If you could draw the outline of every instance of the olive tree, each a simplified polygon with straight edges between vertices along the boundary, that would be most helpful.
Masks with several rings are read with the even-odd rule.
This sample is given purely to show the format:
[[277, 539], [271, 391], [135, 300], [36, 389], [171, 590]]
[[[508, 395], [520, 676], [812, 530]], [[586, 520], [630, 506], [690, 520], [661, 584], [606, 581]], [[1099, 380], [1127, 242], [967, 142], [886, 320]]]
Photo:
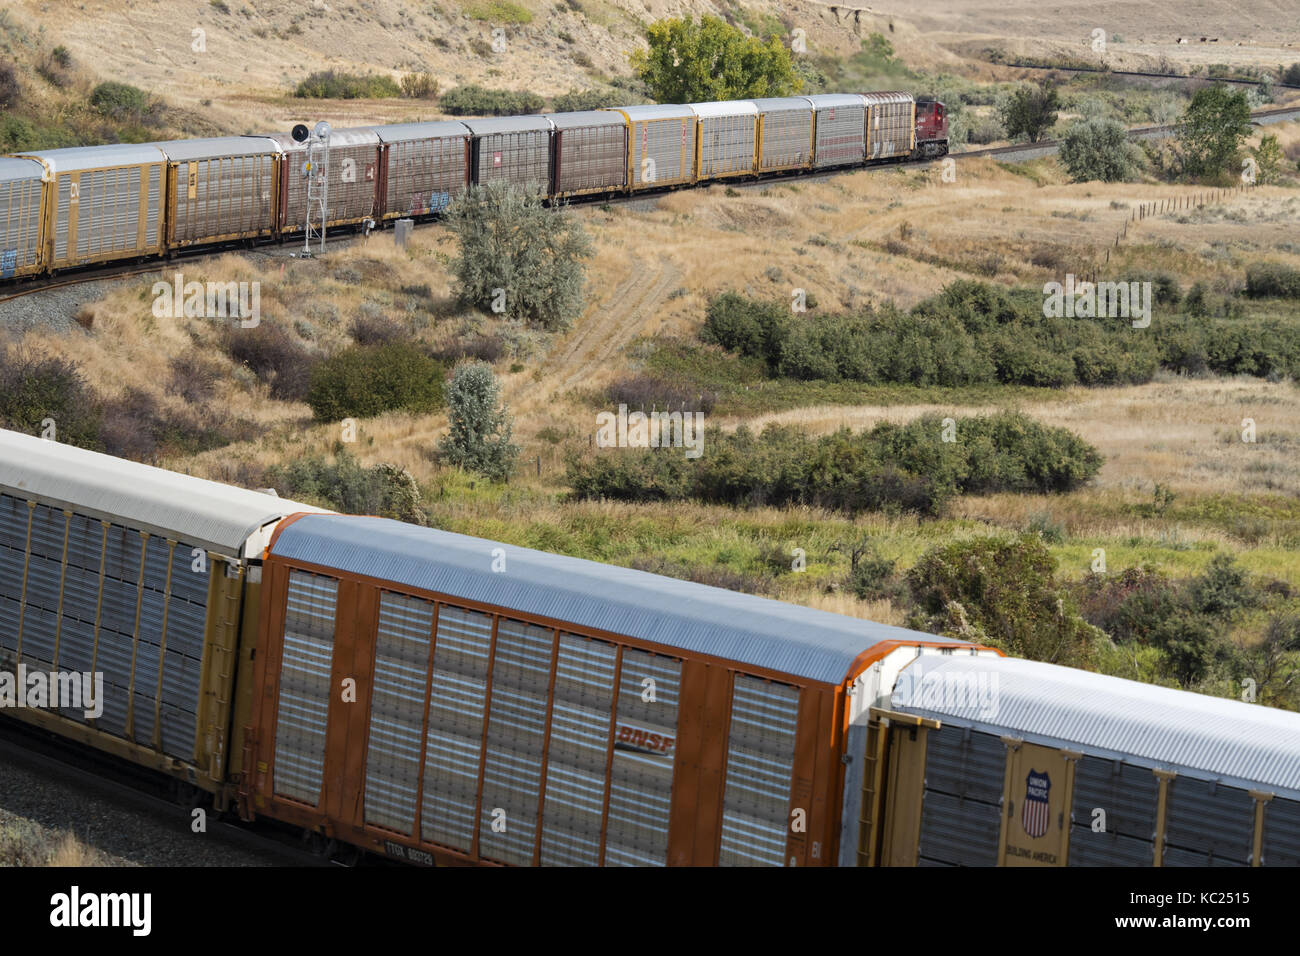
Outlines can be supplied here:
[[449, 208], [445, 221], [460, 240], [460, 254], [452, 268], [459, 281], [458, 297], [464, 304], [540, 326], [549, 331], [563, 330], [583, 308], [585, 276], [583, 261], [593, 254], [592, 242], [580, 222], [566, 209], [545, 209], [539, 194], [512, 184], [498, 182], [470, 189]]

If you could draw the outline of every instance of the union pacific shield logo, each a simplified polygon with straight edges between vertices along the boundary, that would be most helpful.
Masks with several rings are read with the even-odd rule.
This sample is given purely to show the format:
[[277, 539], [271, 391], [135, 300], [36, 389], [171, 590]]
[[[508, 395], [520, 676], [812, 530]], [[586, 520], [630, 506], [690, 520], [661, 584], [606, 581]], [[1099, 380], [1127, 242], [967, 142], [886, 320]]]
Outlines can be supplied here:
[[1022, 803], [1022, 825], [1027, 835], [1033, 838], [1043, 837], [1049, 828], [1050, 807], [1049, 795], [1051, 783], [1047, 773], [1040, 773], [1031, 770], [1027, 777], [1025, 797]]

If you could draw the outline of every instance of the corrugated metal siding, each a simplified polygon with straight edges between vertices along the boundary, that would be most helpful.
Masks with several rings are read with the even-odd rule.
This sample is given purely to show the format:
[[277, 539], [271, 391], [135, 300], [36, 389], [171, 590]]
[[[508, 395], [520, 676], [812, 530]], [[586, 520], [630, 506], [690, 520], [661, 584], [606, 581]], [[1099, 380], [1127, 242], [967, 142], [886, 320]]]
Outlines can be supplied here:
[[626, 184], [627, 158], [627, 127], [623, 122], [612, 119], [606, 124], [565, 128], [555, 131], [556, 153], [556, 194], [563, 194], [620, 189]]
[[[85, 261], [132, 257], [159, 249], [159, 234], [162, 167], [160, 162], [144, 167], [137, 165], [60, 174], [55, 184], [57, 204], [55, 220], [48, 225], [54, 232], [54, 254], [51, 266], [65, 268]], [[142, 210], [144, 214], [144, 235], [140, 233]], [[141, 192], [142, 174], [148, 187]], [[76, 212], [75, 226], [72, 221], [74, 208]]]
[[384, 213], [410, 216], [427, 215], [444, 209], [467, 189], [467, 132], [462, 129], [461, 134], [397, 141], [388, 146], [387, 192]]
[[695, 119], [693, 115], [656, 119], [634, 120], [630, 129], [632, 157], [631, 170], [633, 187], [665, 186], [694, 181], [694, 133]]
[[414, 835], [418, 800], [421, 748], [425, 709], [425, 694], [434, 616], [434, 603], [386, 591], [380, 594], [365, 779], [364, 822]]
[[1261, 866], [1300, 866], [1300, 802], [1275, 797], [1266, 804]]
[[322, 784], [338, 583], [334, 578], [292, 570], [287, 588], [285, 627], [282, 644], [277, 720], [275, 735], [274, 794], [314, 805], [318, 803]]
[[[604, 863], [608, 866], [663, 866], [667, 864], [668, 830], [674, 778], [674, 763], [681, 674], [681, 661], [624, 647], [617, 708], [617, 720], [609, 792]], [[651, 686], [646, 681], [653, 681], [653, 700], [649, 699]], [[671, 736], [672, 745], [661, 740]], [[659, 735], [659, 746], [651, 735]]]
[[476, 152], [475, 183], [481, 185], [499, 181], [514, 184], [529, 190], [546, 193], [550, 182], [550, 134], [542, 131], [499, 132], [477, 137], [474, 148]]
[[229, 556], [238, 556], [247, 538], [261, 527], [285, 515], [302, 511], [318, 512], [322, 509], [285, 499], [169, 471], [6, 430], [0, 429], [0, 490], [73, 507], [78, 512], [181, 539]]
[[[327, 224], [355, 222], [375, 214], [378, 173], [378, 136], [373, 143], [356, 143], [348, 145], [331, 145], [329, 152], [328, 177], [328, 205]], [[301, 231], [305, 223], [307, 195], [307, 182], [301, 172], [309, 152], [303, 146], [281, 144], [286, 150], [287, 199], [281, 217], [285, 231]], [[318, 225], [313, 214], [313, 228]]]
[[915, 126], [914, 102], [910, 94], [883, 92], [863, 95], [869, 106], [868, 157], [877, 159], [894, 157], [908, 154], [911, 149]]
[[813, 111], [809, 108], [777, 110], [763, 113], [761, 120], [761, 170], [769, 170], [803, 166], [811, 164], [812, 151]]
[[492, 673], [492, 686], [479, 836], [479, 852], [483, 858], [525, 866], [533, 863], [541, 782], [541, 766], [545, 744], [545, 731], [554, 631], [499, 617]]
[[757, 115], [749, 113], [701, 117], [698, 121], [698, 135], [700, 139], [700, 167], [697, 174], [702, 178], [706, 178], [754, 171], [756, 166], [756, 127]]
[[[720, 844], [719, 865], [730, 866], [783, 865], [789, 826], [794, 753], [799, 697], [799, 689], [738, 674], [734, 675]], [[802, 807], [806, 816], [812, 808]]]
[[819, 106], [816, 111], [816, 137], [813, 165], [818, 168], [862, 162], [865, 156], [865, 105]]
[[565, 634], [561, 635], [557, 659], [542, 824], [541, 864], [548, 865], [594, 866], [599, 863], [603, 812], [617, 648], [610, 643]]
[[482, 613], [441, 605], [439, 609], [428, 720], [421, 820], [421, 838], [468, 852], [472, 847], [476, 826], [475, 813], [482, 748], [484, 714], [493, 618]]
[[[689, 582], [379, 518], [307, 515], [284, 527], [271, 550], [279, 558], [319, 565], [514, 611], [714, 656], [828, 683], [839, 683], [860, 654], [882, 641], [923, 644], [940, 640], [930, 635]], [[491, 570], [497, 548], [507, 561], [508, 574]]]
[[[1152, 839], [1155, 831], [1159, 787], [1158, 780], [1150, 771], [1117, 761], [1085, 756], [1076, 762], [1072, 806], [1069, 852], [1069, 864], [1081, 866], [1118, 866], [1151, 865], [1154, 851]], [[1098, 808], [1105, 811], [1105, 832], [1093, 832], [1093, 811]]]
[[[903, 670], [891, 698], [892, 708], [956, 724], [1111, 758], [1120, 758], [1139, 767], [1176, 769], [1180, 778], [1217, 779], [1230, 786], [1265, 789], [1292, 798], [1300, 797], [1300, 714], [1243, 702], [1197, 694], [1031, 661], [1007, 658], [955, 655], [923, 657]], [[993, 707], [980, 695], [945, 693], [945, 687], [969, 686], [972, 681], [996, 692]]]
[[1252, 849], [1255, 811], [1253, 798], [1244, 790], [1186, 777], [1175, 777], [1169, 785], [1163, 865], [1225, 865], [1248, 866]]
[[171, 205], [173, 215], [169, 225], [169, 242], [181, 244], [197, 243], [227, 236], [248, 236], [268, 234], [274, 230], [273, 222], [276, 160], [271, 152], [249, 155], [236, 155], [201, 158], [176, 164], [176, 188]]
[[[114, 735], [126, 737], [128, 704], [132, 703], [133, 741], [154, 748], [157, 710], [161, 719], [159, 742], [163, 752], [188, 762], [193, 760], [207, 609], [208, 568], [193, 570], [190, 544], [179, 541], [171, 555], [169, 584], [169, 544], [157, 535], [145, 541], [144, 589], [139, 588], [141, 537], [138, 531], [114, 524], [106, 531], [99, 520], [75, 513], [68, 520], [62, 511], [38, 504], [32, 513], [31, 546], [22, 634], [23, 659], [31, 666], [62, 671], [101, 672], [104, 679], [104, 711], [95, 726]], [[17, 652], [19, 605], [23, 592], [23, 567], [28, 508], [23, 500], [0, 494], [0, 646], [12, 653]], [[83, 707], [63, 707], [59, 713], [70, 719], [87, 723]], [[139, 641], [135, 639], [137, 606], [139, 610]], [[104, 573], [102, 601], [100, 595], [101, 565]], [[99, 631], [94, 627], [99, 609]]]
[[925, 779], [919, 850], [919, 860], [966, 866], [991, 866], [996, 864], [1001, 818], [1001, 801], [1006, 759], [1005, 747], [998, 738], [986, 734], [965, 732], [958, 727], [928, 732]]
[[43, 192], [43, 170], [39, 164], [26, 160], [0, 159], [0, 280], [35, 271], [42, 266], [41, 227]]

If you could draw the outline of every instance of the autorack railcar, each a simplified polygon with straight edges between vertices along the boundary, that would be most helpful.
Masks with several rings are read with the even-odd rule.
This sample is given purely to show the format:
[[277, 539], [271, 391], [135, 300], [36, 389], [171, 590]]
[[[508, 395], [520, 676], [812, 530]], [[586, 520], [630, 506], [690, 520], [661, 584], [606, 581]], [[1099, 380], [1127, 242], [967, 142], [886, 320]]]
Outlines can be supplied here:
[[[371, 128], [331, 130], [328, 163], [328, 208], [325, 214], [326, 228], [360, 223], [376, 214], [379, 176], [380, 138]], [[297, 141], [289, 133], [272, 133], [257, 138], [273, 140], [282, 153], [282, 173], [279, 180], [278, 227], [281, 233], [301, 232], [305, 228], [308, 197], [308, 176], [320, 176], [320, 170], [305, 170], [309, 155], [309, 143]]]
[[103, 675], [102, 714], [87, 718], [85, 708], [6, 707], [4, 711], [50, 731], [183, 780], [225, 799], [229, 772], [237, 771], [247, 704], [237, 716], [236, 682], [252, 663], [253, 645], [240, 639], [256, 621], [261, 554], [276, 523], [287, 514], [318, 509], [292, 501], [171, 472], [7, 430], [0, 430], [0, 671], [14, 676], [19, 670]]
[[13, 154], [38, 161], [46, 171], [47, 186], [44, 198], [44, 269], [54, 271], [94, 263], [160, 254], [164, 247], [164, 168], [166, 157], [156, 146], [144, 144], [68, 148]]
[[246, 136], [154, 142], [166, 158], [165, 244], [168, 249], [243, 239], [268, 237], [276, 234], [279, 172], [282, 154], [278, 145], [269, 138]]
[[465, 120], [464, 124], [472, 133], [472, 180], [475, 185], [483, 186], [496, 182], [509, 183], [544, 196], [550, 184], [551, 138], [552, 126], [546, 116], [526, 116]]
[[635, 191], [688, 184], [695, 181], [695, 151], [696, 115], [687, 105], [640, 105], [606, 109], [622, 115], [627, 124], [628, 148], [628, 189]]
[[627, 184], [628, 166], [628, 129], [626, 121], [619, 113], [607, 111], [582, 111], [545, 115], [553, 127], [551, 197], [562, 199], [585, 195], [621, 192]]
[[380, 138], [379, 193], [376, 203], [376, 220], [386, 220], [401, 216], [414, 217], [429, 215], [445, 209], [470, 186], [471, 132], [460, 122], [441, 121], [435, 122], [383, 125], [368, 128]]
[[866, 156], [866, 104], [861, 96], [856, 94], [819, 94], [805, 97], [815, 110], [815, 130], [813, 166], [819, 169], [862, 163]]
[[862, 860], [886, 865], [1043, 866], [1300, 866], [1300, 715], [1253, 703], [1198, 694], [1032, 661], [997, 657], [916, 659], [901, 672], [885, 715], [877, 715], [873, 744], [879, 756], [874, 766], [888, 766], [875, 788], [864, 788], [864, 818], [889, 822], [862, 836]]
[[696, 175], [701, 180], [755, 175], [757, 170], [757, 133], [759, 110], [754, 103], [746, 101], [722, 101], [690, 104], [689, 108], [695, 113], [697, 125], [695, 136], [697, 154], [695, 163]]
[[807, 97], [777, 97], [752, 100], [759, 112], [758, 168], [760, 173], [776, 172], [811, 168], [814, 148], [814, 107]]
[[0, 279], [31, 275], [42, 271], [44, 264], [44, 249], [42, 238], [45, 174], [45, 168], [35, 160], [0, 158], [0, 262]]

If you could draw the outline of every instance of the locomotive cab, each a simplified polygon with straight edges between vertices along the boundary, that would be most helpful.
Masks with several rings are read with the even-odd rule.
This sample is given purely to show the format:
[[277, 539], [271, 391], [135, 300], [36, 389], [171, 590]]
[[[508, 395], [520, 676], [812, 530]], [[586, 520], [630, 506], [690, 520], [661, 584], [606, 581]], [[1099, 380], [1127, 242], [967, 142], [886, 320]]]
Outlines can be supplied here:
[[931, 158], [948, 154], [948, 118], [945, 104], [933, 98], [920, 97], [916, 102], [916, 140], [913, 155], [914, 159]]

